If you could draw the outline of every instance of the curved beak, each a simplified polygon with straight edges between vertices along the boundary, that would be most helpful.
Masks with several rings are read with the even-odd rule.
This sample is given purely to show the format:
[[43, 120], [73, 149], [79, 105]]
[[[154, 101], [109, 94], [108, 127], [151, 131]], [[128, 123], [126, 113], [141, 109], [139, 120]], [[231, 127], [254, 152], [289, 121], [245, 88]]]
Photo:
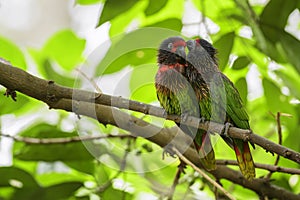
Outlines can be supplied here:
[[183, 58], [186, 58], [185, 46], [178, 46], [176, 50], [176, 53]]
[[194, 49], [196, 46], [196, 41], [194, 40], [190, 40], [186, 42], [188, 50], [190, 51]]

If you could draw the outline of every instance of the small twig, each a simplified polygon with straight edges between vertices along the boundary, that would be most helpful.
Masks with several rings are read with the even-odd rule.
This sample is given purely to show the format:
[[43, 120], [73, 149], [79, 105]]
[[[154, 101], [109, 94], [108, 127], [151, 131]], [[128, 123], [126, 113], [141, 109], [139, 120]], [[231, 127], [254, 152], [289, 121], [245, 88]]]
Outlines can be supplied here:
[[222, 187], [222, 186], [212, 179], [205, 173], [199, 168], [195, 165], [182, 154], [174, 147], [171, 149], [176, 153], [179, 158], [187, 164], [189, 165], [196, 171], [212, 184], [221, 191], [231, 200], [234, 200], [237, 199], [233, 196]]
[[96, 193], [100, 193], [104, 191], [109, 187], [112, 185], [112, 181], [118, 177], [122, 173], [123, 173], [126, 166], [126, 160], [130, 151], [130, 144], [131, 139], [129, 138], [127, 142], [126, 148], [120, 165], [120, 168], [116, 174], [110, 179], [105, 183], [97, 188], [96, 189]]
[[169, 192], [168, 200], [172, 200], [174, 195], [175, 189], [179, 182], [179, 180], [181, 173], [182, 169], [179, 167], [178, 166], [176, 174], [174, 178], [172, 186]]
[[92, 84], [96, 91], [101, 94], [102, 92], [102, 91], [92, 78], [89, 78], [85, 73], [80, 70], [81, 69], [76, 68], [75, 70], [79, 73]]
[[[277, 115], [275, 117], [277, 124], [278, 141], [278, 144], [281, 145], [282, 145], [282, 131], [280, 118], [281, 114], [280, 112], [277, 112]], [[276, 166], [277, 166], [279, 162], [280, 157], [277, 153], [276, 158], [274, 164]], [[271, 180], [270, 179], [273, 173], [271, 170], [267, 175], [266, 178], [267, 180]]]
[[[268, 165], [269, 164], [254, 163], [255, 167], [258, 168], [270, 171], [271, 172], [278, 172], [292, 174], [300, 174], [300, 169], [290, 168], [282, 167], [280, 166]], [[237, 161], [233, 160], [216, 160], [216, 164], [219, 165], [238, 165]]]
[[99, 135], [95, 136], [91, 135], [81, 136], [68, 137], [60, 138], [38, 138], [28, 137], [14, 136], [7, 134], [0, 133], [0, 137], [5, 137], [13, 139], [14, 141], [23, 142], [27, 144], [64, 144], [68, 143], [85, 141], [94, 140], [104, 139], [113, 138], [135, 138], [134, 136], [130, 135], [125, 135], [127, 134], [121, 135], [114, 135], [110, 134], [106, 135]]

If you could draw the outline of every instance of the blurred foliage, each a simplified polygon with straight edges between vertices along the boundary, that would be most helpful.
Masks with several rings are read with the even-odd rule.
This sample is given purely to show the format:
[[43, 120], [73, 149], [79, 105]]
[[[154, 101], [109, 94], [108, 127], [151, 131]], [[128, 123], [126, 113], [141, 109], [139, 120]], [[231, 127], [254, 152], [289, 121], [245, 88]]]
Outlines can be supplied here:
[[[148, 103], [157, 103], [153, 81], [157, 69], [156, 62], [157, 47], [162, 40], [170, 36], [179, 35], [186, 38], [199, 36], [199, 26], [205, 32], [218, 50], [220, 68], [235, 84], [239, 91], [251, 118], [251, 127], [254, 132], [276, 142], [278, 141], [276, 117], [276, 112], [285, 113], [281, 117], [283, 145], [300, 152], [300, 144], [298, 140], [300, 109], [299, 105], [300, 95], [300, 58], [299, 23], [294, 32], [287, 31], [291, 14], [297, 12], [299, 17], [300, 1], [284, 0], [271, 0], [266, 3], [249, 3], [245, 0], [192, 0], [193, 7], [198, 10], [198, 16], [206, 16], [200, 22], [188, 24], [182, 22], [187, 2], [183, 0], [121, 0], [76, 0], [76, 4], [87, 5], [100, 3], [104, 5], [98, 20], [97, 26], [110, 23], [109, 33], [111, 45], [104, 58], [97, 63], [93, 76], [98, 78], [114, 75], [126, 68], [130, 69], [129, 85], [127, 87], [130, 94], [128, 98]], [[0, 199], [96, 199], [140, 199], [148, 197], [165, 197], [172, 183], [177, 163], [170, 157], [161, 160], [162, 150], [157, 146], [141, 138], [135, 139], [115, 139], [98, 140], [81, 143], [55, 144], [28, 144], [14, 141], [12, 166], [0, 167]], [[75, 80], [79, 88], [82, 81], [74, 78], [73, 73], [76, 67], [86, 62], [83, 53], [86, 47], [86, 41], [78, 36], [74, 30], [61, 30], [48, 39], [41, 49], [21, 49], [3, 36], [0, 37], [0, 57], [23, 69], [30, 65], [25, 56], [29, 56], [34, 62], [39, 76], [56, 82], [65, 86], [74, 87]], [[70, 115], [57, 110], [56, 126], [44, 119], [28, 121], [28, 116], [39, 115], [39, 109], [46, 106], [19, 93], [16, 102], [1, 96], [0, 107], [1, 120], [12, 116], [29, 122], [29, 126], [19, 131], [19, 136], [38, 138], [66, 138], [78, 135], [74, 127], [68, 132], [65, 127], [70, 121]], [[188, 168], [176, 189], [174, 199], [181, 199], [185, 195], [186, 199], [213, 198], [213, 187]], [[105, 127], [92, 120], [80, 120], [76, 123], [79, 133], [90, 134], [124, 133], [125, 131], [109, 126]], [[276, 173], [271, 177], [275, 180], [273, 183], [295, 193], [300, 193], [300, 183], [299, 176]], [[223, 186], [240, 199], [257, 199], [256, 193], [226, 181], [222, 181]], [[276, 157], [257, 147], [253, 152], [254, 161], [272, 165]], [[215, 149], [217, 159], [235, 159], [233, 152], [219, 139]], [[299, 168], [297, 164], [281, 158], [279, 164], [281, 166]], [[145, 120], [161, 125], [171, 123], [147, 116]], [[268, 173], [263, 170], [257, 170], [257, 178]], [[212, 24], [219, 27], [217, 31], [210, 32]], [[188, 27], [191, 31], [186, 36]], [[119, 173], [120, 168], [126, 172]]]

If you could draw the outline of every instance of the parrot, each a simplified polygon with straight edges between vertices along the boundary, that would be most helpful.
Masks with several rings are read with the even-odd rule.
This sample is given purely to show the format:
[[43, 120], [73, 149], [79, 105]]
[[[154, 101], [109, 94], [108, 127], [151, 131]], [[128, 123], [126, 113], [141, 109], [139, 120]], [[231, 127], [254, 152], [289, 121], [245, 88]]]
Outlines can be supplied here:
[[[225, 142], [234, 150], [240, 170], [244, 177], [249, 180], [255, 179], [255, 171], [254, 162], [249, 147], [248, 142], [240, 139], [231, 138], [227, 135], [228, 127], [232, 125], [239, 128], [246, 129], [250, 129], [249, 118], [238, 91], [228, 77], [219, 70], [216, 56], [217, 50], [207, 41], [203, 39], [188, 40], [186, 44], [189, 51], [186, 59], [187, 61], [186, 74], [187, 78], [197, 95], [203, 97], [200, 100], [200, 114], [205, 120], [218, 122], [219, 123], [225, 123], [224, 133], [221, 135]], [[203, 85], [207, 85], [210, 90], [203, 90]]]
[[[155, 85], [157, 97], [161, 105], [166, 111], [169, 114], [173, 114], [181, 116], [189, 116], [200, 117], [200, 107], [199, 101], [196, 96], [193, 89], [187, 80], [186, 73], [186, 52], [185, 54], [186, 44], [185, 40], [180, 37], [171, 37], [166, 39], [161, 43], [158, 51], [157, 60], [159, 68], [155, 77]], [[181, 124], [177, 124], [183, 132], [192, 138], [195, 148], [198, 152], [201, 164], [207, 170], [212, 170], [216, 169], [215, 156], [209, 137], [201, 130]]]

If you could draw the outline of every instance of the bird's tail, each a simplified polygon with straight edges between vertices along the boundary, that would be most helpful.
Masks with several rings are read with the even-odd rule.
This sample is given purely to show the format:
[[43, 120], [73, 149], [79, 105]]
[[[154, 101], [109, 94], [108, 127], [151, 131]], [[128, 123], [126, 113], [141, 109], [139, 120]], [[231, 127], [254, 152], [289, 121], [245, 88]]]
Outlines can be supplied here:
[[254, 164], [251, 153], [249, 147], [248, 142], [243, 142], [245, 141], [235, 139], [234, 142], [234, 149], [239, 167], [242, 173], [246, 179], [251, 180], [254, 178], [255, 178], [255, 169]]
[[199, 152], [200, 158], [201, 163], [205, 169], [209, 171], [217, 169], [216, 168], [216, 164], [214, 150], [213, 150], [209, 136], [206, 132], [202, 134], [201, 145], [197, 145], [199, 144], [194, 140], [194, 144], [198, 152]]

